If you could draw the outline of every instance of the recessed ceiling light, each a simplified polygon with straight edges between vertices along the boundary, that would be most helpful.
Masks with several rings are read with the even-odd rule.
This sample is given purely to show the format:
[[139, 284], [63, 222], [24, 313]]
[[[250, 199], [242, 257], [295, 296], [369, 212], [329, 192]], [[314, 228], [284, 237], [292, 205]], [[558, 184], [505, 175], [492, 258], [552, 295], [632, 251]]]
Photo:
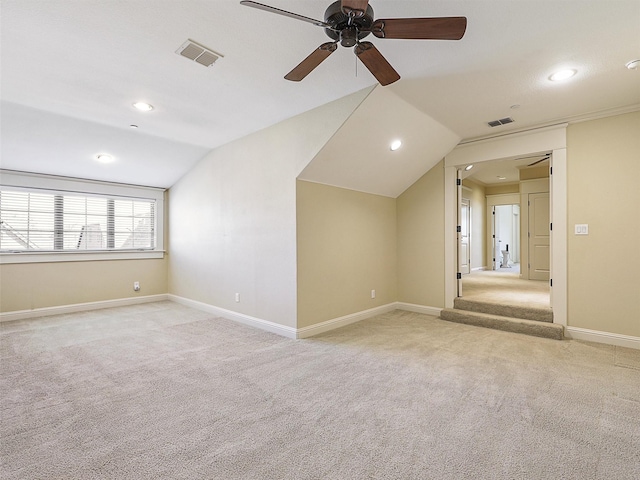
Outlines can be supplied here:
[[150, 111], [154, 109], [154, 107], [150, 104], [143, 102], [135, 102], [137, 103], [133, 103], [133, 107], [141, 111]]
[[135, 129], [139, 128], [138, 127], [138, 125], [132, 124], [131, 123], [130, 128]]
[[465, 167], [465, 171], [468, 171], [472, 169], [474, 165], [472, 164], [469, 165]]
[[108, 154], [97, 154], [95, 157], [96, 160], [102, 163], [110, 163], [114, 160], [113, 156], [112, 156]]
[[625, 64], [626, 68], [630, 70], [636, 70], [640, 64], [640, 59], [635, 60], [631, 61], [630, 61]]
[[505, 180], [507, 178], [503, 176], [497, 176], [497, 178], [501, 180]]
[[549, 76], [549, 80], [555, 82], [563, 81], [568, 79], [574, 76], [577, 72], [575, 69], [565, 69], [556, 72]]
[[391, 143], [390, 148], [391, 151], [395, 151], [397, 150], [401, 147], [402, 143], [400, 140], [395, 140]]

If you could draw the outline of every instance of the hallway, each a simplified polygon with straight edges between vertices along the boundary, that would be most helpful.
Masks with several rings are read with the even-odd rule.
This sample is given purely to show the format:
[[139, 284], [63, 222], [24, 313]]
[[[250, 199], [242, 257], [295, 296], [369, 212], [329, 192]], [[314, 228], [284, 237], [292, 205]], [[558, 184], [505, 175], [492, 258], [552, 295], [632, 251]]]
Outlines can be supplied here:
[[507, 269], [503, 268], [496, 271], [474, 271], [470, 274], [462, 276], [462, 297], [469, 300], [534, 308], [550, 308], [550, 291], [549, 284], [545, 281], [519, 279], [519, 270], [516, 266]]

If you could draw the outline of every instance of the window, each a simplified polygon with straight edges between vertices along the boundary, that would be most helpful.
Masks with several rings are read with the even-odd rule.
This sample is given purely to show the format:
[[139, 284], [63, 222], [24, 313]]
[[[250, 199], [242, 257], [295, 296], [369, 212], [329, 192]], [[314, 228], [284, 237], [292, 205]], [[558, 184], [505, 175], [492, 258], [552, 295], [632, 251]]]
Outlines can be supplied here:
[[[64, 260], [101, 259], [89, 256], [77, 256], [77, 254], [108, 254], [111, 259], [113, 254], [162, 253], [162, 230], [163, 190], [60, 178], [20, 174], [3, 171], [0, 180], [0, 253], [3, 263], [10, 263], [10, 256], [16, 261], [24, 261], [28, 254], [49, 254], [55, 256], [67, 254]], [[39, 257], [36, 261], [49, 261]], [[135, 255], [131, 258], [141, 258]]]

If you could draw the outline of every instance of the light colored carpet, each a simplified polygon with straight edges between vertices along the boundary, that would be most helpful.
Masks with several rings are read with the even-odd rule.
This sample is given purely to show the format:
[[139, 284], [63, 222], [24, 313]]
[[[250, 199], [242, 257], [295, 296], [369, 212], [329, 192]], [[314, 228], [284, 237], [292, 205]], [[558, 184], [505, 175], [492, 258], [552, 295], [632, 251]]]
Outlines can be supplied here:
[[462, 276], [462, 297], [483, 302], [513, 305], [531, 308], [550, 308], [550, 288], [548, 282], [519, 279], [519, 269], [504, 269], [493, 271], [474, 271], [470, 274]]
[[640, 388], [639, 351], [573, 341], [555, 341], [441, 321], [429, 316], [399, 311], [383, 315], [307, 340], [289, 340], [167, 302], [1, 324], [1, 479], [319, 479], [640, 479]]

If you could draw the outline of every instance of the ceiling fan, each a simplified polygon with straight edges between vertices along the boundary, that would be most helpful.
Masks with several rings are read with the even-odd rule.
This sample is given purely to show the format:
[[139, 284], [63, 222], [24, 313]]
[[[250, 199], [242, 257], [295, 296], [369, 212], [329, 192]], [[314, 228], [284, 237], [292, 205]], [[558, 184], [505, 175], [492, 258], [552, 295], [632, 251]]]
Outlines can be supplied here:
[[307, 22], [323, 28], [332, 41], [322, 44], [283, 78], [292, 81], [301, 81], [332, 53], [336, 50], [338, 42], [345, 47], [354, 47], [355, 54], [375, 77], [381, 85], [388, 85], [400, 79], [400, 76], [371, 42], [361, 40], [371, 33], [377, 38], [386, 39], [423, 39], [460, 40], [466, 31], [467, 17], [403, 18], [374, 20], [373, 8], [368, 4], [368, 0], [337, 0], [326, 9], [323, 21], [307, 17], [249, 0], [242, 0], [240, 4]]

